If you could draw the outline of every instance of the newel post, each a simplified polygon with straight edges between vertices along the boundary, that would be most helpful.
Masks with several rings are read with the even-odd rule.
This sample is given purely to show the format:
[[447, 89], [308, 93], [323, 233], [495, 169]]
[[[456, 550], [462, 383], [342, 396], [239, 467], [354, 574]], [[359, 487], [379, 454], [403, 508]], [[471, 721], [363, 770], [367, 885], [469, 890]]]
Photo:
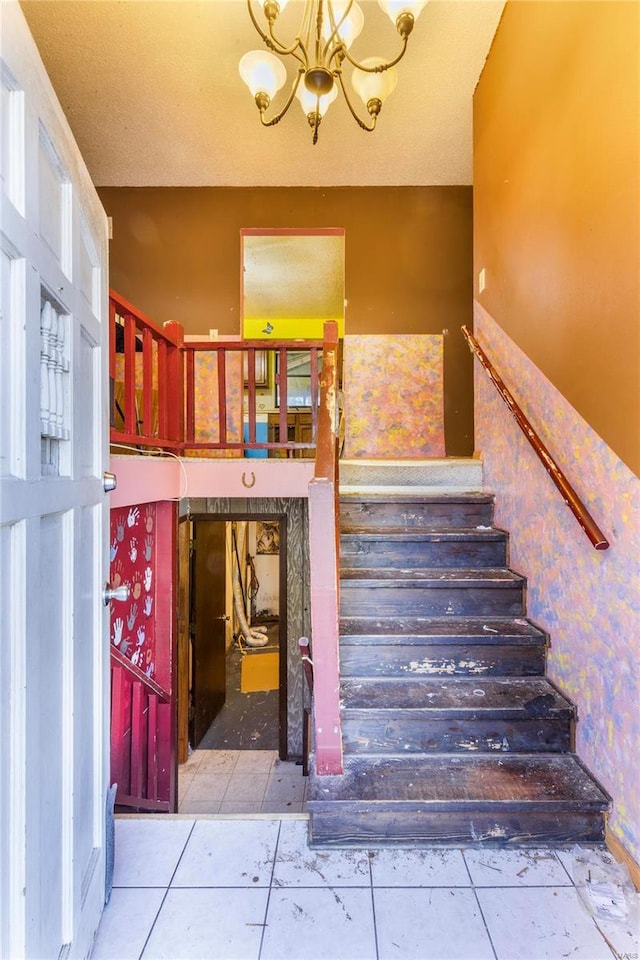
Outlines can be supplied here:
[[311, 609], [314, 692], [314, 722], [316, 770], [318, 774], [341, 774], [343, 770], [340, 712], [339, 643], [339, 624], [336, 541], [333, 535], [334, 513], [334, 482], [317, 478], [309, 482], [309, 526], [311, 566], [310, 574], [312, 603]]
[[167, 425], [169, 438], [184, 443], [185, 435], [184, 358], [183, 346], [184, 342], [184, 328], [178, 321], [169, 321], [163, 324], [164, 333], [173, 345], [168, 348], [167, 363]]

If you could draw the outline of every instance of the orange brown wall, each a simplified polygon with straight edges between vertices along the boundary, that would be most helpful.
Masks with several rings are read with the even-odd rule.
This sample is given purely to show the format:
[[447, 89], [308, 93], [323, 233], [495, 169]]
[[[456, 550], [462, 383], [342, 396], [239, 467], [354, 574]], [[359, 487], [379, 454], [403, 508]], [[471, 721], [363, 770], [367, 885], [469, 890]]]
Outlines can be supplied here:
[[446, 333], [444, 354], [446, 443], [448, 455], [469, 455], [473, 448], [472, 363], [459, 329], [472, 319], [472, 187], [211, 188], [99, 188], [100, 197], [114, 225], [110, 246], [110, 285], [156, 321], [179, 320], [188, 334], [206, 334], [213, 327], [221, 334], [240, 334], [240, 229], [250, 227], [343, 227], [345, 231], [345, 268], [346, 330], [347, 334]]
[[[508, 2], [474, 99], [474, 271], [478, 301], [634, 473], [640, 474], [640, 459], [639, 176], [639, 5], [634, 2], [530, 2]], [[485, 291], [478, 294], [478, 273], [485, 268]]]

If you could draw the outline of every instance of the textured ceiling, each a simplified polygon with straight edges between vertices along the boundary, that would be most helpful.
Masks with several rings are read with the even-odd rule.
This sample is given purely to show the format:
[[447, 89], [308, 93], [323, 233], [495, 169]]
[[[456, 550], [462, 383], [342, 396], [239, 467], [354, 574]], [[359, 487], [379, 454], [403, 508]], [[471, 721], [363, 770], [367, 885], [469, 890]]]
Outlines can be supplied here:
[[[471, 184], [472, 96], [505, 3], [492, 0], [430, 0], [418, 21], [399, 69], [398, 88], [385, 104], [374, 134], [358, 129], [340, 98], [333, 104], [322, 125], [318, 144], [312, 147], [310, 130], [297, 101], [279, 125], [263, 130], [253, 100], [238, 74], [237, 61], [246, 50], [259, 47], [260, 41], [249, 21], [244, 0], [22, 0], [22, 6], [52, 81], [95, 183], [102, 186], [143, 186], [444, 185]], [[395, 29], [373, 0], [359, 0], [365, 12], [365, 28], [353, 47], [354, 56], [393, 55], [399, 43]], [[297, 3], [292, 1], [283, 16], [294, 16]]]

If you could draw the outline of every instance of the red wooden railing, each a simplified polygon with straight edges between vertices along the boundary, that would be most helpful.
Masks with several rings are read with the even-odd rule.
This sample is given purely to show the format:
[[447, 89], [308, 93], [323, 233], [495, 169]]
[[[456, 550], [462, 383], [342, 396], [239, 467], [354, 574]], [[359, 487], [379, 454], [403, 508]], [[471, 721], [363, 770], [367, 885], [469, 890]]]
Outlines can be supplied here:
[[582, 501], [516, 401], [477, 340], [466, 326], [462, 326], [462, 332], [471, 350], [476, 356], [532, 447], [582, 529], [596, 550], [607, 550], [610, 544]]
[[[322, 341], [271, 341], [203, 340], [186, 342], [183, 346], [186, 371], [185, 387], [186, 421], [184, 446], [186, 451], [234, 450], [242, 454], [249, 450], [268, 450], [289, 452], [314, 449], [317, 441], [318, 426], [319, 360], [322, 350]], [[287, 369], [291, 353], [308, 353], [310, 369], [309, 412], [311, 419], [311, 439], [307, 441], [291, 440], [288, 435], [288, 418], [289, 406]], [[278, 440], [258, 440], [257, 435], [257, 419], [258, 379], [256, 365], [259, 354], [264, 368], [276, 368], [275, 381], [278, 391]], [[213, 425], [218, 439], [197, 440], [197, 418], [203, 411], [198, 409], [196, 383], [196, 360], [212, 353], [215, 358], [213, 367], [217, 388]], [[244, 437], [242, 409], [246, 410], [248, 436]], [[230, 423], [230, 404], [235, 406], [236, 424]], [[276, 364], [271, 363], [271, 357], [277, 358]]]
[[175, 765], [173, 761], [173, 709], [170, 694], [139, 670], [113, 646], [111, 652], [111, 783], [117, 783], [116, 805], [144, 811], [172, 812], [177, 809], [176, 798]]
[[[113, 445], [132, 446], [138, 449], [153, 447], [185, 455], [209, 451], [232, 451], [241, 456], [250, 451], [275, 451], [287, 455], [316, 449], [318, 429], [319, 372], [322, 342], [317, 340], [277, 341], [202, 340], [184, 342], [183, 327], [174, 321], [161, 328], [116, 292], [110, 290], [110, 311], [111, 441]], [[304, 404], [311, 421], [311, 437], [304, 440], [289, 437], [289, 408], [287, 371], [292, 353], [307, 355], [310, 373], [308, 403]], [[274, 375], [278, 394], [278, 439], [259, 438], [258, 421], [259, 388], [264, 384], [258, 374], [259, 365], [262, 372], [269, 371]], [[198, 365], [211, 356], [215, 361], [204, 373], [206, 403], [198, 396]]]
[[337, 323], [327, 323], [325, 331], [318, 426], [318, 439], [314, 477], [309, 485], [309, 520], [311, 611], [313, 658], [314, 738], [316, 770], [319, 775], [342, 773], [343, 768], [339, 689], [339, 560], [338, 413], [337, 392], [338, 388]]
[[[145, 315], [112, 289], [109, 296], [110, 322], [110, 346], [109, 371], [112, 390], [111, 442], [139, 447], [152, 446], [175, 450], [182, 447], [184, 429], [184, 405], [181, 400], [184, 391], [183, 356], [183, 331], [180, 323], [170, 322], [159, 328]], [[118, 371], [118, 360], [121, 353], [122, 360]]]

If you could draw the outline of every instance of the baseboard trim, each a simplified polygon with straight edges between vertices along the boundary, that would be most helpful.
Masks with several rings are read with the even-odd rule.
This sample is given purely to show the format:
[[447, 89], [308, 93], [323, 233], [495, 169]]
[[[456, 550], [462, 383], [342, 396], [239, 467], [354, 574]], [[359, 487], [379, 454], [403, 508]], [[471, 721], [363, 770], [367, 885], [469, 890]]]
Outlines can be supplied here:
[[614, 835], [607, 825], [605, 836], [605, 841], [606, 845], [616, 860], [626, 865], [629, 871], [630, 876], [636, 890], [640, 891], [640, 866], [621, 842], [618, 837]]

